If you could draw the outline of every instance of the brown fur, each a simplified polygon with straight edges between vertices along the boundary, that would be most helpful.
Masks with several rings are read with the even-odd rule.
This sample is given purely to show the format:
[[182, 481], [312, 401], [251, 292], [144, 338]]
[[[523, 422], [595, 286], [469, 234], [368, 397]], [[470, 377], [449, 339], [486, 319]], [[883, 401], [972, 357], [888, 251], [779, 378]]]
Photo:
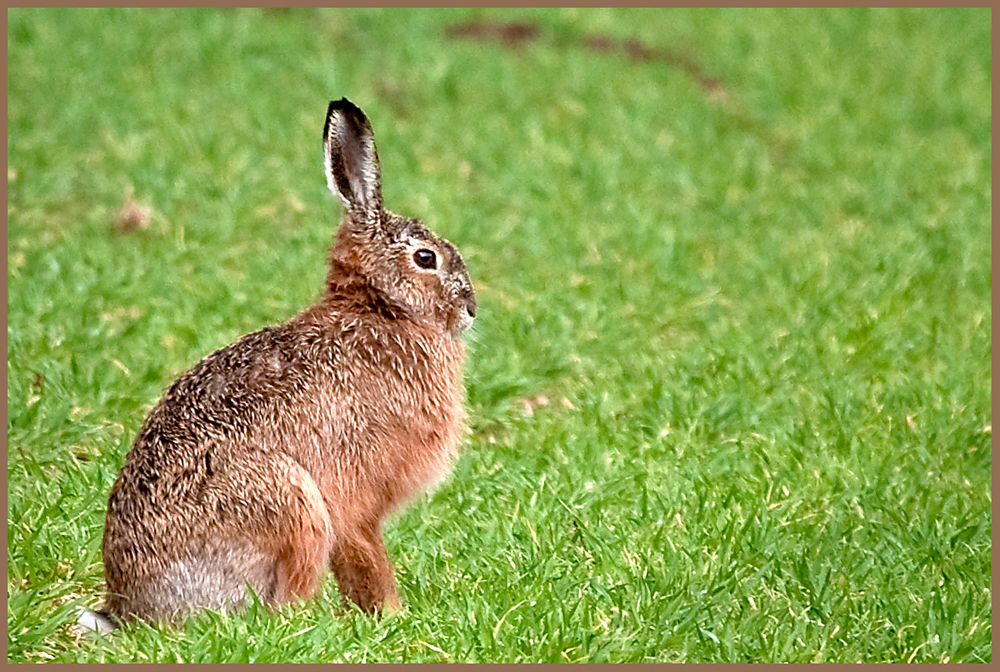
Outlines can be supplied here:
[[[278, 604], [312, 597], [330, 565], [343, 597], [371, 613], [400, 606], [392, 567], [381, 538], [381, 520], [446, 472], [458, 448], [463, 420], [462, 345], [459, 338], [476, 311], [472, 287], [458, 250], [413, 221], [382, 209], [379, 166], [368, 120], [346, 99], [331, 104], [324, 134], [328, 183], [348, 208], [330, 252], [326, 291], [319, 302], [284, 324], [255, 332], [206, 357], [171, 385], [145, 422], [112, 489], [102, 546], [108, 594], [104, 611], [116, 618], [173, 619], [200, 608], [228, 608], [244, 603], [249, 585], [265, 603]], [[434, 252], [437, 269], [419, 267], [415, 250]]]

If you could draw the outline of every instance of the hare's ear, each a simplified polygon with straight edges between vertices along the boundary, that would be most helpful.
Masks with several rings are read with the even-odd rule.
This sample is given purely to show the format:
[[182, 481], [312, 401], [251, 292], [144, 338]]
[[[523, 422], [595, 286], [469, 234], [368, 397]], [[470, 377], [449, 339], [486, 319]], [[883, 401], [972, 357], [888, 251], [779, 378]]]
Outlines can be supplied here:
[[328, 185], [332, 193], [339, 197], [349, 209], [362, 213], [377, 214], [382, 207], [379, 162], [370, 124], [363, 112], [346, 98], [329, 103], [324, 132], [325, 168]]

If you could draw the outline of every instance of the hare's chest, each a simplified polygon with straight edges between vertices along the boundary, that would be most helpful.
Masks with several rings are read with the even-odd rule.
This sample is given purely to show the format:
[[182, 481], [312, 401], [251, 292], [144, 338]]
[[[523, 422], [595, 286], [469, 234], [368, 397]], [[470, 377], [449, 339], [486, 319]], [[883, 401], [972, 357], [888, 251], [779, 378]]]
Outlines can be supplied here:
[[464, 421], [460, 390], [441, 390], [435, 394], [388, 379], [383, 386], [364, 389], [333, 386], [318, 394], [285, 429], [283, 448], [311, 474], [332, 508], [338, 510], [348, 508], [358, 514], [381, 517], [446, 477], [457, 454]]
[[315, 463], [326, 463], [336, 470], [345, 462], [359, 464], [377, 462], [384, 464], [431, 463], [437, 464], [450, 459], [457, 447], [464, 419], [460, 371], [452, 362], [444, 361], [435, 363], [435, 374], [430, 375], [425, 367], [415, 368], [399, 362], [395, 367], [382, 366], [386, 361], [357, 361], [351, 369], [326, 372], [316, 376], [307, 393], [279, 410], [282, 439], [290, 451]]

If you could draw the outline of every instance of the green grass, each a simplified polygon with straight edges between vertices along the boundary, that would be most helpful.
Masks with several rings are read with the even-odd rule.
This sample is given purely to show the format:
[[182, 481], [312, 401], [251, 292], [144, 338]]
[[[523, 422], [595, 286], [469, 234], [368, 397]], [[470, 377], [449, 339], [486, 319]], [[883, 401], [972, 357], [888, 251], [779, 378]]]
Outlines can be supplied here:
[[[989, 10], [778, 10], [118, 11], [8, 10], [8, 657], [9, 661], [754, 662], [982, 662], [991, 660], [991, 46]], [[338, 619], [335, 582], [307, 605], [233, 616], [205, 613], [176, 630], [138, 625], [101, 641], [70, 632], [74, 605], [98, 605], [102, 581], [99, 547], [108, 490], [144, 415], [176, 374], [242, 334], [285, 319], [318, 296], [338, 208], [324, 185], [319, 138], [328, 99], [347, 95], [370, 115], [379, 144], [388, 207], [423, 220], [462, 249], [481, 301], [467, 371], [471, 434], [451, 480], [389, 523], [386, 535], [407, 610], [379, 622], [353, 613]], [[472, 20], [534, 21], [538, 34], [516, 46], [448, 37], [448, 26]], [[118, 233], [113, 218], [128, 189], [155, 211], [146, 230]], [[621, 44], [641, 40], [650, 58], [633, 60]]]

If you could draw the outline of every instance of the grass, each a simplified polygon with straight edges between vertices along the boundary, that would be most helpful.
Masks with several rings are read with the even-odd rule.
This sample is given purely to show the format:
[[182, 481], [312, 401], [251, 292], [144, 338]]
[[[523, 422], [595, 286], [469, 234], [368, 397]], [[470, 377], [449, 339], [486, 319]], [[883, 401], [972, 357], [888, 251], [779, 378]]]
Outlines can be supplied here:
[[[8, 661], [82, 662], [645, 662], [991, 662], [991, 61], [990, 10], [370, 10], [252, 11], [11, 9], [8, 13]], [[463, 251], [481, 301], [467, 373], [471, 436], [449, 482], [393, 520], [386, 533], [407, 610], [382, 620], [332, 614], [339, 603], [333, 579], [314, 602], [270, 612], [256, 605], [240, 616], [205, 613], [176, 630], [139, 624], [104, 641], [71, 632], [75, 605], [98, 605], [102, 581], [99, 547], [108, 490], [144, 415], [172, 379], [204, 355], [245, 333], [287, 318], [317, 297], [338, 212], [322, 177], [319, 137], [327, 100], [345, 95], [366, 109], [379, 141], [388, 207], [423, 219]], [[129, 189], [151, 212], [146, 229], [120, 233], [114, 218]], [[469, 22], [523, 22], [520, 33], [465, 25]]]

